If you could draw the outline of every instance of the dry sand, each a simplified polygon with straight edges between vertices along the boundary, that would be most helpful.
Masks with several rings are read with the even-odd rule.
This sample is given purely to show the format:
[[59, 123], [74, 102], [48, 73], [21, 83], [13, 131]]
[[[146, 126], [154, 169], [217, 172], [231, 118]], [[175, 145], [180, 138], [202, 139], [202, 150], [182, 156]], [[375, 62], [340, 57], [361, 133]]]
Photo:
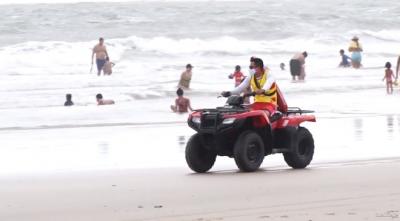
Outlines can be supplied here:
[[377, 160], [315, 165], [306, 170], [294, 170], [283, 167], [267, 168], [255, 173], [241, 173], [234, 170], [219, 171], [206, 174], [193, 174], [186, 168], [102, 171], [88, 172], [62, 172], [55, 174], [39, 174], [4, 176], [0, 177], [0, 221], [48, 221], [79, 220], [90, 221], [169, 220], [173, 221], [182, 220], [204, 221], [209, 220], [357, 220], [400, 220], [400, 159]]

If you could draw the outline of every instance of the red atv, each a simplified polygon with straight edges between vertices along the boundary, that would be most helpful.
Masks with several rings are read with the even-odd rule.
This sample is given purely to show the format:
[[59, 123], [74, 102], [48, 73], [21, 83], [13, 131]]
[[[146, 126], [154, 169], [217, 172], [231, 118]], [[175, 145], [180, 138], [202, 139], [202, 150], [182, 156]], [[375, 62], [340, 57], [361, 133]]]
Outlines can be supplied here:
[[277, 153], [282, 153], [287, 164], [293, 168], [304, 168], [309, 165], [312, 160], [314, 152], [314, 141], [311, 133], [306, 128], [299, 126], [304, 121], [316, 122], [315, 115], [304, 115], [302, 114], [314, 112], [303, 110], [299, 108], [288, 108], [288, 107], [278, 87], [277, 89], [278, 97], [278, 111], [270, 117], [263, 110], [252, 110], [242, 104], [245, 96], [254, 96], [254, 94], [248, 94], [244, 96], [231, 96], [229, 97], [225, 106], [212, 109], [203, 109], [194, 111], [188, 118], [188, 125], [197, 132], [189, 140], [187, 144], [185, 153], [188, 166], [194, 171], [200, 173], [204, 173], [211, 169], [215, 162], [217, 156], [224, 156], [233, 157], [238, 167], [241, 171], [250, 172], [257, 170], [262, 163], [265, 156]]

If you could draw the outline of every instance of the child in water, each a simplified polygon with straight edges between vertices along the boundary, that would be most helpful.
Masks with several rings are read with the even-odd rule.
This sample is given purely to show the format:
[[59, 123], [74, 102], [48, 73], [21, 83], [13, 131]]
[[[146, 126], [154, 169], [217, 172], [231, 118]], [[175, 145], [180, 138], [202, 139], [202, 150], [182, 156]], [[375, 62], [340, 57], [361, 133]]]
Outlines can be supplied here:
[[103, 71], [104, 75], [111, 75], [112, 73], [112, 67], [115, 66], [115, 63], [111, 62], [110, 61], [109, 57], [106, 57], [106, 61], [103, 67]]
[[284, 63], [280, 63], [280, 68], [283, 72], [285, 69], [285, 64]]
[[339, 67], [350, 67], [351, 65], [351, 58], [349, 56], [345, 55], [344, 51], [342, 48], [340, 51], [341, 60], [342, 59], [339, 65]]
[[187, 98], [183, 97], [183, 93], [184, 93], [182, 89], [180, 88], [176, 91], [178, 97], [175, 101], [175, 105], [171, 105], [171, 110], [174, 112], [180, 113], [184, 113], [188, 112], [188, 108], [191, 111], [193, 111], [193, 108], [191, 107], [190, 100]]
[[386, 62], [385, 67], [386, 68], [384, 78], [382, 80], [383, 82], [386, 78], [386, 86], [387, 94], [392, 94], [393, 92], [393, 81], [394, 75], [392, 70], [391, 69], [391, 64], [390, 62]]
[[228, 76], [230, 79], [234, 79], [235, 81], [235, 87], [237, 87], [242, 81], [245, 77], [241, 71], [241, 68], [238, 64], [235, 68], [235, 69], [234, 73], [233, 73]]
[[71, 106], [75, 104], [72, 102], [72, 95], [70, 94], [66, 94], [66, 100], [64, 104], [64, 106]]

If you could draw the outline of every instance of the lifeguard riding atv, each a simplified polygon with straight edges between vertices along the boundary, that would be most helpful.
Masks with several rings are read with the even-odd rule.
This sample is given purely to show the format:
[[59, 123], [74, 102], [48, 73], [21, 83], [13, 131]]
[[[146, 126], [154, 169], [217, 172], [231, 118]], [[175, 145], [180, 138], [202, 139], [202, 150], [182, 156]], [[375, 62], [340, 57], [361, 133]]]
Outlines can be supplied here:
[[[214, 164], [217, 156], [224, 156], [233, 157], [239, 169], [245, 172], [251, 172], [257, 170], [263, 162], [264, 157], [271, 154], [282, 153], [287, 164], [291, 167], [297, 169], [307, 167], [312, 160], [314, 152], [314, 141], [311, 133], [305, 128], [299, 125], [305, 121], [316, 122], [315, 115], [304, 115], [313, 112], [299, 109], [301, 108], [288, 108], [288, 107], [278, 87], [277, 89], [278, 97], [278, 111], [270, 117], [262, 110], [253, 110], [243, 105], [244, 96], [231, 96], [229, 97], [225, 106], [212, 109], [203, 109], [194, 111], [188, 118], [188, 125], [197, 132], [189, 140], [187, 144], [185, 153], [188, 166], [195, 172], [202, 173], [209, 171]], [[246, 96], [254, 96], [254, 94], [247, 94]]]

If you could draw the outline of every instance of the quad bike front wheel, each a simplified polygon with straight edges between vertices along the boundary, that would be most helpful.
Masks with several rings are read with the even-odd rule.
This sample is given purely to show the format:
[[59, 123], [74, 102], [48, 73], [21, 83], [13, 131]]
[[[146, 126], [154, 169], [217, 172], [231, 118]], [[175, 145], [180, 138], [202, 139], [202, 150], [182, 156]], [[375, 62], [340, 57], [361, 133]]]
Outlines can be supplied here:
[[211, 169], [214, 164], [216, 159], [216, 155], [213, 151], [209, 150], [202, 144], [201, 140], [201, 136], [198, 134], [194, 134], [189, 140], [186, 146], [185, 155], [188, 166], [194, 171], [198, 173], [204, 173]]
[[291, 152], [285, 153], [283, 154], [286, 162], [289, 166], [295, 169], [301, 169], [306, 167], [309, 165], [313, 158], [314, 150], [314, 141], [311, 133], [307, 129], [303, 127], [299, 127], [296, 133], [296, 138], [294, 148]]
[[262, 163], [264, 158], [265, 154], [264, 144], [260, 136], [256, 133], [252, 131], [244, 131], [239, 137], [236, 142], [234, 146], [234, 158], [237, 165], [240, 170], [244, 172], [252, 172], [258, 169]]

